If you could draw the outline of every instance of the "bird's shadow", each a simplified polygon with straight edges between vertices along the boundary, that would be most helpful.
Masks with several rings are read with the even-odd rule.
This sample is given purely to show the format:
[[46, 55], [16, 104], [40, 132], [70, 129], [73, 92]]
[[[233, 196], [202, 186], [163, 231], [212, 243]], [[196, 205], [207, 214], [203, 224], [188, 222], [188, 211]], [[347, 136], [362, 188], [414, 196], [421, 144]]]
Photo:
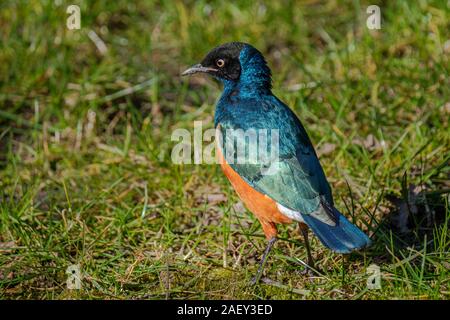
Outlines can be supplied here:
[[376, 222], [371, 239], [372, 243], [371, 247], [366, 250], [367, 254], [372, 258], [373, 262], [379, 264], [393, 261], [393, 255], [399, 259], [404, 259], [406, 250], [413, 249], [420, 252], [426, 249], [426, 252], [435, 251], [440, 233], [436, 231], [440, 228], [450, 228], [450, 201], [449, 189], [436, 186], [431, 187], [423, 185], [419, 186], [411, 184], [406, 184], [406, 179], [403, 185], [401, 197], [391, 194], [384, 196], [391, 204], [387, 212], [380, 221]]

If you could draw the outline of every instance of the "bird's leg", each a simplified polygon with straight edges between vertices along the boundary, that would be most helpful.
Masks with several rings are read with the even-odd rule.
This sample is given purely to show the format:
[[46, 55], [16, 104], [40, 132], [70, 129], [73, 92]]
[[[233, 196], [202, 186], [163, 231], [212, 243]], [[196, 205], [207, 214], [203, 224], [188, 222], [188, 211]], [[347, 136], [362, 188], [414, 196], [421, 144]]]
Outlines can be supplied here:
[[268, 244], [266, 248], [260, 263], [256, 276], [253, 278], [251, 283], [254, 285], [258, 283], [262, 275], [265, 264], [268, 256], [273, 246], [277, 239], [276, 237], [272, 237], [268, 242]]
[[308, 228], [306, 224], [300, 223], [299, 222], [299, 227], [301, 232], [304, 239], [305, 246], [307, 251], [308, 261], [308, 266], [313, 269], [315, 268], [314, 264], [315, 266], [314, 260], [312, 257], [311, 252], [308, 235]]

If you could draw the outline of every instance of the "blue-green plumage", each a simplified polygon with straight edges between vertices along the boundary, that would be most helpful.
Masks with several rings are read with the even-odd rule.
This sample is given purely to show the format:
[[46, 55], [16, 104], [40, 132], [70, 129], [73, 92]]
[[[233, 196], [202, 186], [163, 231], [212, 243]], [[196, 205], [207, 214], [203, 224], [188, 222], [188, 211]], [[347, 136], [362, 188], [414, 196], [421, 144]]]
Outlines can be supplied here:
[[[224, 46], [231, 52], [238, 52], [238, 62], [225, 58], [225, 62], [234, 67], [226, 74], [220, 70], [212, 74], [224, 83], [224, 90], [217, 104], [215, 115], [215, 125], [219, 127], [225, 138], [231, 129], [279, 130], [279, 153], [277, 170], [271, 174], [263, 174], [268, 163], [230, 163], [231, 167], [252, 187], [298, 215], [298, 220], [307, 224], [319, 238], [324, 245], [337, 252], [346, 253], [369, 244], [370, 240], [364, 233], [346, 219], [334, 206], [332, 192], [311, 142], [302, 124], [292, 110], [271, 93], [271, 73], [261, 53], [248, 44], [232, 43]], [[213, 51], [201, 64], [213, 66], [217, 58]]]

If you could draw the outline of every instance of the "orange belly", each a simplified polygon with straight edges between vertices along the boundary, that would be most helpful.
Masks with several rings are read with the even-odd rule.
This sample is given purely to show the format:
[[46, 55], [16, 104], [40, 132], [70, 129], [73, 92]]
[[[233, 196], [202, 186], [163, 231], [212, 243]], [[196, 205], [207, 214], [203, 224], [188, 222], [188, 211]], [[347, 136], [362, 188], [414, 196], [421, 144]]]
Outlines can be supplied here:
[[290, 223], [293, 221], [280, 212], [275, 201], [267, 196], [259, 192], [253, 188], [240, 177], [226, 162], [219, 147], [217, 147], [216, 150], [219, 162], [224, 173], [230, 182], [240, 198], [249, 210], [257, 217], [261, 224], [266, 237], [268, 239], [274, 238], [277, 234], [276, 223]]

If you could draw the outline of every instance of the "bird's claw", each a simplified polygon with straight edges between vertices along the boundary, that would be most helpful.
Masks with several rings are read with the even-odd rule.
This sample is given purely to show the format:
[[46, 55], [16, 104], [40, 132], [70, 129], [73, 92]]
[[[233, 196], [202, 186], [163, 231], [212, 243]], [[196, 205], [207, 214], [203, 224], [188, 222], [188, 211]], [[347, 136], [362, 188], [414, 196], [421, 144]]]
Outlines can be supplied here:
[[307, 276], [311, 277], [314, 276], [314, 272], [308, 267], [305, 267], [301, 272], [300, 270], [300, 274], [303, 276]]
[[253, 286], [257, 285], [260, 281], [261, 280], [260, 277], [259, 278], [257, 274], [256, 276], [252, 277], [252, 279], [250, 281], [250, 285]]

